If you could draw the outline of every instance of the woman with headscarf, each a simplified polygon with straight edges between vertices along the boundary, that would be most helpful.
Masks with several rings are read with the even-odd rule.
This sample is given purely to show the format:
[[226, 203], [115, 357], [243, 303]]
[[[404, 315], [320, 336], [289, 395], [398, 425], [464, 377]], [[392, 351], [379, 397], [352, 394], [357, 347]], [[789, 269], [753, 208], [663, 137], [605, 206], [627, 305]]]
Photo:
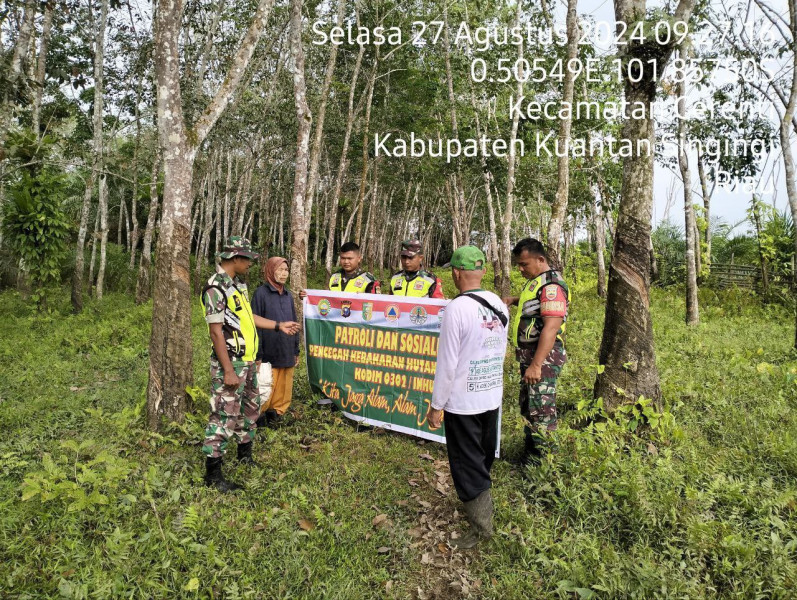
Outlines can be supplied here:
[[[259, 345], [256, 360], [272, 364], [273, 389], [270, 399], [262, 404], [262, 415], [258, 421], [259, 426], [280, 421], [291, 404], [293, 384], [293, 372], [299, 361], [299, 334], [286, 335], [277, 331], [258, 329]], [[255, 292], [251, 303], [254, 314], [277, 322], [296, 321], [297, 317], [292, 294], [285, 284], [289, 276], [288, 260], [281, 257], [270, 257], [264, 266], [263, 273], [265, 281]]]

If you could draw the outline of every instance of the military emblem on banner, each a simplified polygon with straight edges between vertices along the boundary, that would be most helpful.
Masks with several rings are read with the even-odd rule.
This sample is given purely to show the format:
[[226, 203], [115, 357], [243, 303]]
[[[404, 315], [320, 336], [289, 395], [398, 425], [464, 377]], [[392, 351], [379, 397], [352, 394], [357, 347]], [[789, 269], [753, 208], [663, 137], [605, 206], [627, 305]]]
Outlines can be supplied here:
[[363, 302], [362, 307], [362, 321], [369, 321], [372, 319], [373, 307], [373, 302]]
[[401, 312], [397, 304], [389, 304], [385, 309], [384, 313], [387, 320], [392, 322], [397, 321], [400, 316]]
[[427, 311], [421, 306], [415, 306], [410, 312], [410, 320], [413, 324], [417, 325], [421, 325], [425, 323], [427, 319]]
[[318, 302], [318, 311], [320, 315], [325, 317], [330, 313], [331, 309], [331, 305], [329, 301], [325, 299]]
[[341, 313], [344, 318], [347, 318], [351, 316], [351, 308], [352, 302], [350, 301], [342, 301], [341, 308]]

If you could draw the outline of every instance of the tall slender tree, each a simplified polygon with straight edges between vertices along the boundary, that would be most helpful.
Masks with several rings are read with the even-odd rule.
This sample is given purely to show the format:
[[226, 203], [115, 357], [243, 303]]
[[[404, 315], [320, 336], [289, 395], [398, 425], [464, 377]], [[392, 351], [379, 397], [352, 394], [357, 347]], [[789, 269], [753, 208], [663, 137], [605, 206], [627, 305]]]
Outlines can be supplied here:
[[[650, 312], [650, 253], [653, 198], [653, 180], [654, 116], [648, 107], [643, 114], [633, 113], [626, 116], [622, 136], [632, 144], [632, 154], [623, 161], [622, 190], [609, 273], [608, 293], [603, 333], [599, 356], [603, 371], [597, 375], [594, 391], [596, 397], [602, 397], [608, 410], [612, 410], [622, 403], [636, 400], [640, 395], [658, 402], [660, 398], [660, 383], [655, 358], [652, 322]], [[659, 11], [646, 14], [647, 0], [614, 0], [618, 36], [623, 40], [624, 84], [625, 100], [632, 106], [652, 107], [657, 91], [657, 73], [663, 73], [674, 48], [675, 38], [660, 43], [654, 34], [655, 24], [663, 17]], [[680, 0], [670, 20], [686, 23], [690, 20], [696, 0]], [[630, 34], [640, 22], [644, 24], [645, 35], [640, 39], [630, 39]]]
[[180, 41], [185, 0], [169, 0], [158, 3], [155, 15], [155, 34], [154, 57], [157, 84], [157, 108], [159, 141], [163, 155], [164, 179], [162, 218], [157, 246], [153, 303], [153, 319], [149, 349], [149, 380], [147, 390], [147, 410], [149, 427], [157, 429], [163, 418], [180, 421], [184, 418], [187, 387], [192, 379], [192, 353], [189, 260], [191, 245], [191, 217], [193, 166], [198, 150], [238, 89], [273, 6], [275, 0], [260, 0], [251, 24], [243, 37], [233, 58], [227, 74], [214, 96], [193, 127], [189, 127], [184, 118], [181, 90]]

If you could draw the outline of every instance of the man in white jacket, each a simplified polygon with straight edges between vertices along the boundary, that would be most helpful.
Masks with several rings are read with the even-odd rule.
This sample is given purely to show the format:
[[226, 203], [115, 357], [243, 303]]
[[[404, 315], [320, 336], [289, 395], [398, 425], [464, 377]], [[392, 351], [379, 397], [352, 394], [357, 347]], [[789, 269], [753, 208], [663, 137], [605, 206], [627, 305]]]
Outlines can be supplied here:
[[472, 548], [481, 540], [491, 538], [493, 509], [490, 472], [498, 442], [498, 416], [503, 394], [503, 366], [507, 342], [506, 328], [509, 316], [505, 306], [497, 295], [480, 288], [484, 276], [486, 260], [482, 251], [473, 245], [457, 248], [451, 259], [452, 278], [460, 294], [447, 305], [441, 326], [434, 389], [427, 422], [435, 429], [445, 420], [446, 441], [451, 473], [458, 496], [462, 500], [471, 529], [462, 537], [452, 544], [461, 548]]

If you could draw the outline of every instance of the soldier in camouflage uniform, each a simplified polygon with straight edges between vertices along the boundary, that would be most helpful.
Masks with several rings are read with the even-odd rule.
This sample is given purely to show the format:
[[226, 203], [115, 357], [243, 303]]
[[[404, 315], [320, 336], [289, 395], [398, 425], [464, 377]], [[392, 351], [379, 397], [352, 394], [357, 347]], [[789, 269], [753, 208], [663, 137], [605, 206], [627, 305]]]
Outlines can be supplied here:
[[288, 334], [298, 333], [299, 325], [294, 322], [277, 322], [254, 315], [249, 304], [247, 285], [239, 278], [247, 273], [253, 260], [258, 259], [258, 254], [252, 251], [250, 241], [238, 236], [232, 236], [227, 241], [215, 273], [202, 290], [201, 300], [213, 348], [210, 363], [211, 391], [211, 412], [202, 449], [206, 457], [205, 483], [226, 493], [242, 487], [225, 479], [222, 473], [222, 460], [230, 439], [238, 441], [237, 453], [239, 461], [254, 465], [252, 454], [253, 437], [262, 400], [258, 393], [256, 355], [258, 345], [257, 328], [272, 329]]
[[544, 246], [537, 240], [526, 238], [517, 243], [512, 252], [520, 273], [528, 280], [520, 296], [504, 299], [508, 305], [518, 305], [511, 333], [520, 367], [521, 382], [519, 400], [521, 413], [526, 419], [524, 451], [522, 460], [524, 464], [539, 463], [548, 438], [546, 434], [557, 428], [556, 383], [567, 357], [564, 344], [565, 336], [565, 325], [570, 297], [567, 285], [559, 273], [550, 267]]

